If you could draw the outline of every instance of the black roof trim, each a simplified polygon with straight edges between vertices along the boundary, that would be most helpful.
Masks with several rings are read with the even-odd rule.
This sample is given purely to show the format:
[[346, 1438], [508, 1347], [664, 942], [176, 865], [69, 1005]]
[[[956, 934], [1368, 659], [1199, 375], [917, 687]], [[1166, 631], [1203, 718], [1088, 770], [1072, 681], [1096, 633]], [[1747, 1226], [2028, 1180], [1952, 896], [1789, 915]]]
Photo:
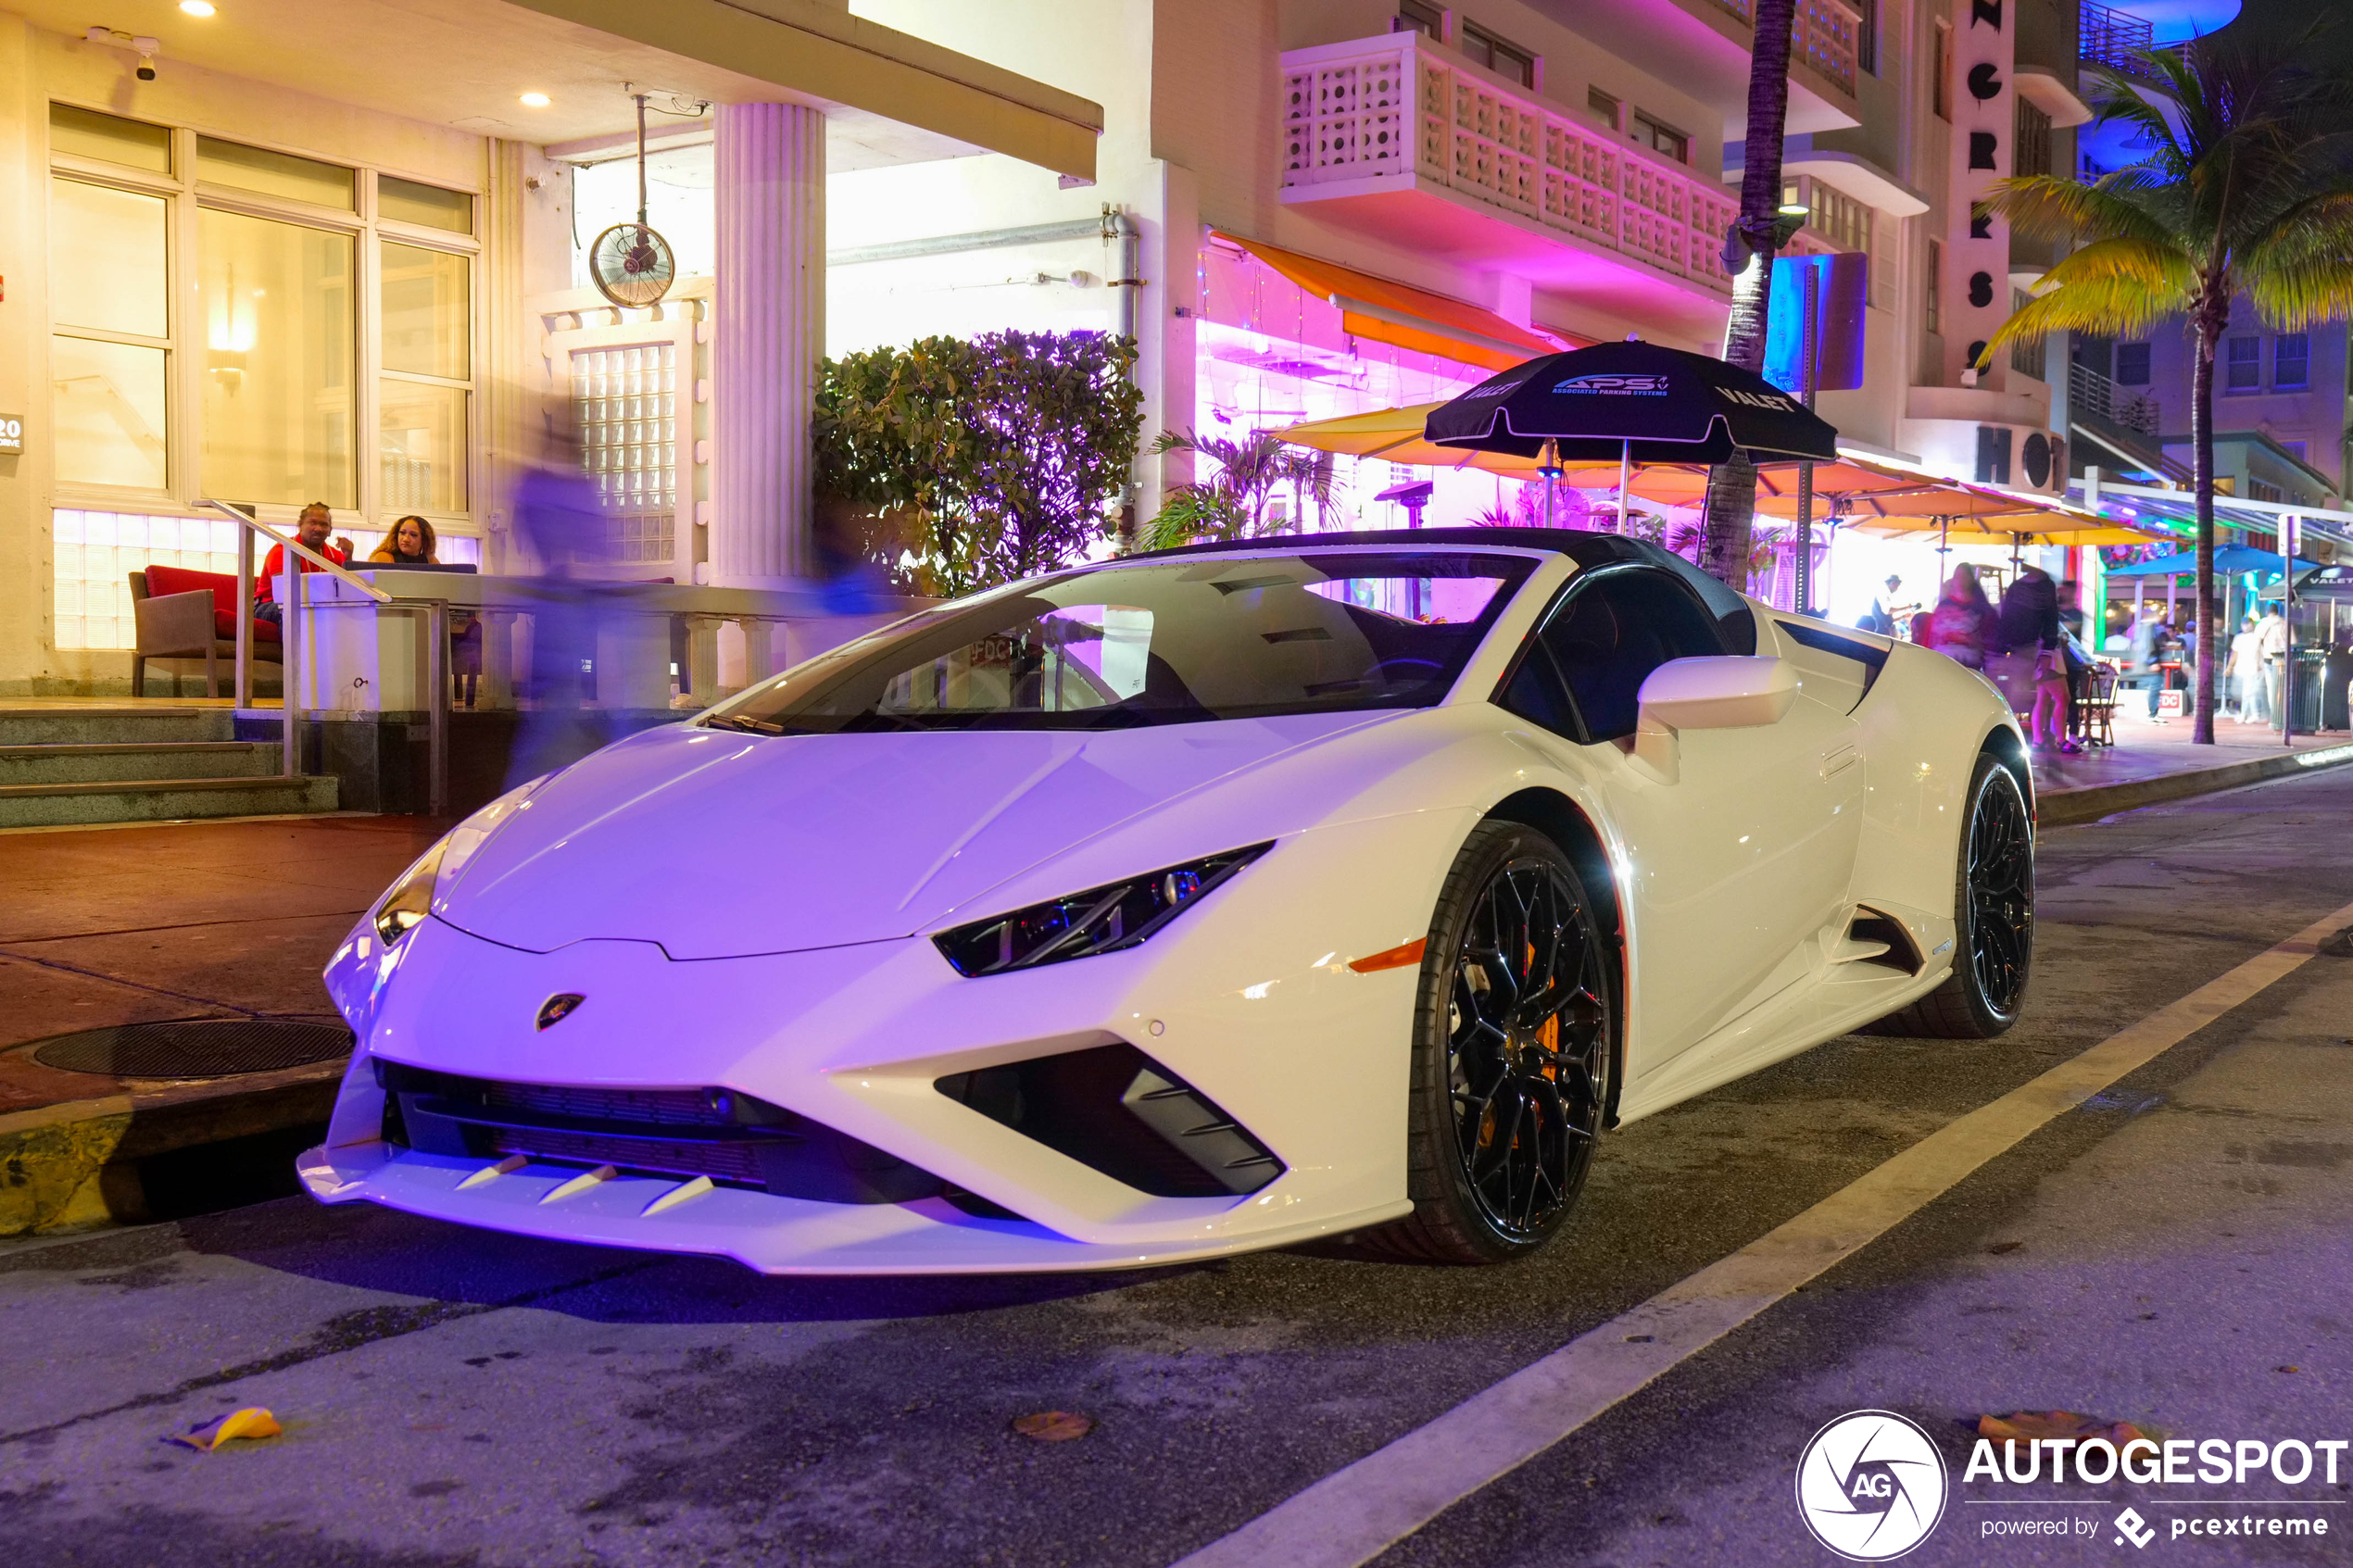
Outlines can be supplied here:
[[1266, 535], [1245, 539], [1203, 543], [1116, 558], [1131, 560], [1269, 549], [1292, 550], [1323, 547], [1367, 546], [1392, 548], [1481, 546], [1491, 548], [1542, 551], [1568, 556], [1582, 567], [1621, 560], [1653, 560], [1654, 546], [1622, 535], [1571, 529], [1466, 527], [1402, 530], [1348, 531]]

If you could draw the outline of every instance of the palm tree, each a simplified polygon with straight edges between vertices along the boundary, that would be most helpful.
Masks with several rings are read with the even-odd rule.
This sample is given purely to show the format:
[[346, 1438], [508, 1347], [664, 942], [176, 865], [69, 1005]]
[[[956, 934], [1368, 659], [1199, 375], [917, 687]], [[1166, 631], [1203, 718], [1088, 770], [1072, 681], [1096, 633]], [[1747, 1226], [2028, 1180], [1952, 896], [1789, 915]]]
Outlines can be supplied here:
[[2184, 313], [2193, 338], [2192, 419], [2196, 518], [2197, 663], [2193, 742], [2212, 745], [2217, 676], [2214, 583], [2213, 367], [2235, 297], [2243, 294], [2266, 320], [2290, 330], [2353, 312], [2353, 138], [2342, 107], [2349, 84], [2306, 69], [2324, 29], [2319, 25], [2284, 44], [2232, 44], [2210, 38], [2138, 56], [2133, 74], [2094, 69], [2095, 118], [2134, 131], [2140, 160], [2089, 182], [2069, 176], [2027, 176], [2001, 182], [1987, 205], [2028, 235], [2084, 242], [2046, 274], [2040, 291], [1995, 332], [1982, 365], [2009, 341], [2063, 330], [2124, 336]]
[[1332, 469], [1311, 452], [1290, 447], [1271, 433], [1252, 430], [1239, 439], [1173, 431], [1161, 433], [1150, 449], [1154, 455], [1178, 450], [1208, 458], [1216, 464], [1216, 473], [1169, 487], [1160, 512], [1143, 525], [1137, 541], [1138, 548], [1148, 551], [1176, 546], [1197, 539], [1233, 540], [1264, 533], [1265, 506], [1278, 488], [1289, 485], [1322, 508], [1329, 505], [1337, 489]]
[[[1723, 260], [1734, 278], [1724, 358], [1752, 371], [1761, 371], [1765, 358], [1772, 257], [1789, 236], [1780, 220], [1788, 78], [1798, 0], [1755, 0], [1740, 214], [1725, 245]], [[1737, 452], [1709, 472], [1701, 567], [1737, 590], [1744, 589], [1757, 472], [1743, 452]]]

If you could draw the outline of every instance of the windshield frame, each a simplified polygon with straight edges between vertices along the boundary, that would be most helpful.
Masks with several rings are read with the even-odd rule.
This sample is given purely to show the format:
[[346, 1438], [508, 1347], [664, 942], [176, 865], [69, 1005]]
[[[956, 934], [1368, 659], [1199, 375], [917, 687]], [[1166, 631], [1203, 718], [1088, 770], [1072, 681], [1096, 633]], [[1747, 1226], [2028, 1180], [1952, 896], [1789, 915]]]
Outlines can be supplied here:
[[1476, 673], [1500, 623], [1518, 603], [1557, 551], [1506, 543], [1388, 540], [1373, 542], [1340, 535], [1291, 535], [1214, 551], [1218, 558], [1237, 561], [1324, 556], [1493, 558], [1499, 584], [1476, 621], [1458, 623], [1472, 629], [1453, 672], [1441, 685], [1412, 696], [1351, 703], [1265, 704], [1231, 711], [1126, 709], [1118, 721], [1107, 723], [1056, 721], [1062, 715], [1042, 716], [1047, 721], [1023, 722], [1020, 715], [1000, 711], [966, 723], [805, 725], [746, 713], [786, 683], [806, 681], [826, 664], [841, 666], [807, 693], [804, 702], [869, 672], [873, 663], [906, 658], [906, 646], [930, 627], [960, 619], [996, 601], [1154, 565], [1176, 565], [1195, 552], [1162, 552], [1089, 563], [1019, 581], [915, 611], [812, 657], [693, 716], [694, 726], [751, 734], [807, 736], [880, 733], [935, 734], [1009, 733], [1106, 734], [1118, 730], [1271, 718], [1401, 713], [1443, 706], [1462, 698], [1466, 679]]

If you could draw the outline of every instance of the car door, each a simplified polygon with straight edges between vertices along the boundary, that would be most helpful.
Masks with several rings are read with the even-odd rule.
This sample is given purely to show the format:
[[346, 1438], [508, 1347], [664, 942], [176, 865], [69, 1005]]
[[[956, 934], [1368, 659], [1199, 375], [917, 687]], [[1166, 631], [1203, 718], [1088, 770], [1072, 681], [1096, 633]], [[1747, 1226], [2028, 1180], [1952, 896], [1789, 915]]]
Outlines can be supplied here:
[[1806, 972], [1804, 946], [1843, 915], [1859, 832], [1862, 777], [1851, 721], [1843, 710], [1803, 695], [1778, 724], [1680, 733], [1679, 776], [1670, 784], [1631, 756], [1642, 681], [1669, 659], [1730, 653], [1718, 622], [1686, 584], [1661, 569], [1632, 563], [1580, 572], [1533, 633], [1499, 701], [1579, 746], [1603, 782], [1605, 806], [1622, 837], [1621, 885], [1630, 906], [1629, 1073], [1650, 1072]]

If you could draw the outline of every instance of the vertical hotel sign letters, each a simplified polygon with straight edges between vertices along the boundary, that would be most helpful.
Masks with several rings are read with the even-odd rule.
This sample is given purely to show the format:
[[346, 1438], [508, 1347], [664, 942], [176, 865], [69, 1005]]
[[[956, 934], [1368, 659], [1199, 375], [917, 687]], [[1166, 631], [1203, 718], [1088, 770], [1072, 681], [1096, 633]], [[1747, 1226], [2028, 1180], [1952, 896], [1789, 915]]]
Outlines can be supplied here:
[[[1967, 226], [1965, 238], [1946, 248], [1948, 321], [1944, 331], [1949, 383], [1957, 383], [1961, 371], [1975, 362], [2009, 310], [2007, 221], [1974, 210], [2013, 169], [2015, 113], [2013, 79], [2014, 42], [2006, 25], [2005, 6], [2018, 0], [1956, 0], [1967, 16], [1955, 44], [1954, 70], [1959, 76], [1950, 189]], [[1996, 364], [1982, 370], [1979, 385], [1994, 388], [2005, 386], [2006, 371]]]

